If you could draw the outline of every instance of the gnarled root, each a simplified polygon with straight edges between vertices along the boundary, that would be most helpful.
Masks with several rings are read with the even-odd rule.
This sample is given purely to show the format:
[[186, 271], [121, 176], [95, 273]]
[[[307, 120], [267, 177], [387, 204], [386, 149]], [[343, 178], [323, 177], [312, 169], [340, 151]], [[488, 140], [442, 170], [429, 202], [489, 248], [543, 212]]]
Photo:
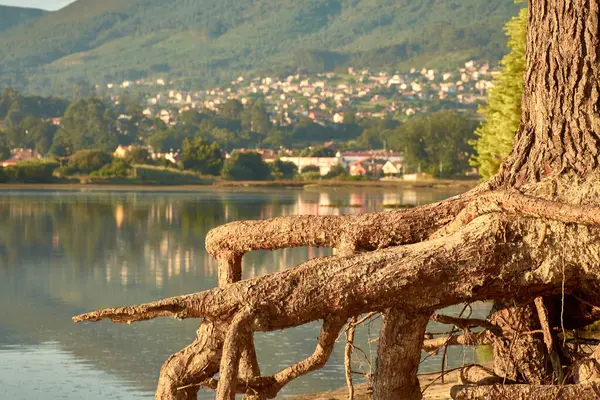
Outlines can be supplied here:
[[[235, 268], [231, 270], [232, 279], [220, 279], [222, 286], [213, 290], [131, 307], [111, 308], [77, 316], [74, 321], [97, 321], [103, 319], [129, 323], [169, 315], [179, 318], [202, 318], [224, 325], [219, 334], [206, 334], [216, 338], [212, 347], [211, 366], [202, 373], [200, 367], [188, 375], [195, 383], [218, 388], [219, 399], [231, 399], [238, 392], [270, 397], [293, 378], [319, 367], [330, 354], [328, 344], [341, 321], [368, 312], [383, 312], [390, 309], [401, 309], [413, 315], [429, 315], [437, 309], [463, 302], [511, 298], [517, 302], [532, 301], [535, 297], [557, 293], [564, 287], [566, 291], [585, 291], [580, 282], [598, 280], [597, 265], [599, 261], [600, 243], [598, 232], [582, 225], [596, 226], [596, 220], [574, 206], [552, 215], [527, 208], [538, 201], [510, 193], [488, 198], [487, 206], [478, 205], [477, 214], [463, 220], [445, 235], [413, 244], [384, 249], [374, 252], [332, 257], [311, 260], [293, 269], [246, 281], [234, 282], [241, 273]], [[330, 322], [336, 329], [324, 329], [314, 357], [271, 377], [243, 376], [238, 367], [248, 339], [256, 331], [270, 331], [292, 327], [320, 319], [331, 321], [333, 317], [337, 322]], [[420, 351], [427, 317], [414, 320], [411, 332], [404, 332], [403, 324], [396, 326], [407, 338], [419, 331], [416, 350], [411, 345], [411, 354]], [[178, 373], [169, 375], [167, 371], [177, 369], [170, 366], [161, 376], [171, 392], [175, 382], [179, 385], [188, 381]], [[375, 245], [373, 241], [362, 242], [355, 237], [356, 242], [331, 242], [339, 248], [361, 249], [363, 245]], [[462, 343], [477, 343], [488, 339], [487, 334], [472, 334], [463, 337]], [[215, 359], [220, 361], [220, 380], [200, 380], [214, 372]], [[571, 253], [565, 259], [565, 249], [576, 245], [585, 245], [587, 252]], [[242, 257], [237, 251], [246, 248], [223, 249], [234, 262]], [[170, 365], [177, 365], [188, 356], [185, 350], [170, 360]], [[490, 334], [497, 335], [495, 324], [478, 321]], [[216, 355], [228, 324], [228, 331], [220, 360]], [[457, 325], [473, 322], [454, 320]], [[385, 241], [379, 241], [377, 246], [386, 246]], [[385, 341], [384, 348], [394, 345]], [[451, 339], [461, 344], [461, 338]], [[198, 365], [208, 365], [203, 361], [198, 361]], [[304, 238], [296, 243], [307, 243]], [[462, 327], [468, 331], [472, 325]]]
[[454, 400], [482, 400], [499, 399], [522, 400], [530, 400], [532, 399], [539, 400], [574, 399], [581, 400], [597, 400], [600, 396], [600, 388], [597, 384], [583, 385], [567, 385], [563, 386], [553, 385], [503, 385], [500, 384], [491, 386], [458, 386], [453, 388], [451, 395]]

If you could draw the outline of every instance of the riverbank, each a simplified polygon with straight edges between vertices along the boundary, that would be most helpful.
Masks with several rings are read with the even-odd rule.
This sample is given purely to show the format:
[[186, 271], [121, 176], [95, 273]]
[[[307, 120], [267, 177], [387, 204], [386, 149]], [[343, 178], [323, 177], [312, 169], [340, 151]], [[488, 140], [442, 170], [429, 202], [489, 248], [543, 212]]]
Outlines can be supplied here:
[[163, 191], [167, 192], [178, 191], [200, 191], [216, 189], [288, 188], [312, 188], [316, 189], [339, 188], [418, 188], [428, 189], [442, 188], [446, 189], [452, 188], [468, 190], [476, 186], [478, 182], [474, 180], [438, 180], [416, 181], [346, 181], [326, 180], [310, 181], [288, 180], [278, 180], [276, 181], [217, 181], [200, 185], [151, 185], [142, 183], [120, 182], [92, 183], [10, 183], [0, 184], [0, 191], [13, 190], [59, 190], [132, 191]]
[[[423, 394], [423, 400], [447, 400], [451, 399], [450, 392], [452, 387], [456, 385], [460, 385], [458, 371], [454, 371], [445, 375], [445, 381], [443, 384], [439, 378], [439, 373], [433, 374], [428, 374], [420, 375], [419, 378], [422, 390], [427, 387]], [[346, 400], [348, 397], [348, 389], [345, 387], [337, 390], [326, 392], [288, 397], [287, 400]], [[371, 400], [372, 397], [367, 384], [355, 385], [355, 400]]]

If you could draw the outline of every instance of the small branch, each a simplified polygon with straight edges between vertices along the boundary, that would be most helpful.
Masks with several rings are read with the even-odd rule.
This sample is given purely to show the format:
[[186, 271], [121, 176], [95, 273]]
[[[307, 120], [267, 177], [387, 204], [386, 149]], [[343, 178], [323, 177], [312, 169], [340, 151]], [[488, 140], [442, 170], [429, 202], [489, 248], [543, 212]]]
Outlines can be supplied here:
[[319, 337], [317, 346], [313, 354], [304, 360], [281, 371], [273, 375], [273, 379], [277, 383], [278, 391], [290, 382], [298, 377], [303, 376], [313, 371], [321, 368], [325, 365], [332, 353], [338, 335], [345, 323], [345, 319], [335, 316], [331, 316], [325, 320]]
[[498, 336], [502, 335], [500, 328], [486, 320], [478, 319], [472, 319], [460, 318], [452, 317], [444, 315], [434, 314], [430, 319], [436, 322], [449, 325], [454, 325], [460, 329], [464, 330], [476, 327], [480, 327], [485, 329], [493, 333]]
[[354, 400], [354, 389], [353, 382], [351, 365], [352, 361], [352, 355], [354, 344], [354, 340], [356, 325], [356, 316], [350, 322], [346, 331], [345, 363], [345, 370], [346, 380], [348, 388], [348, 400]]
[[437, 353], [443, 346], [454, 346], [458, 345], [465, 346], [474, 346], [487, 345], [492, 343], [491, 334], [489, 331], [484, 330], [484, 331], [477, 332], [466, 335], [444, 336], [432, 339], [425, 340], [423, 346], [423, 351], [430, 353]]

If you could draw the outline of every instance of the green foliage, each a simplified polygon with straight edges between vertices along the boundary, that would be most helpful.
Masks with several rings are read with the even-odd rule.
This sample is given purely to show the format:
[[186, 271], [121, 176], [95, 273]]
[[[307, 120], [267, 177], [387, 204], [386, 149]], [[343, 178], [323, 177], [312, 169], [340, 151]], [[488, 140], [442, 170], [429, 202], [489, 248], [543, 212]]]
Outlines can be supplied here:
[[271, 176], [271, 170], [268, 164], [263, 161], [260, 154], [253, 152], [247, 152], [243, 153], [239, 152], [234, 152], [224, 165], [221, 174], [224, 179], [240, 181], [247, 180], [255, 180], [259, 181], [264, 180], [268, 180]]
[[53, 182], [55, 179], [53, 175], [54, 171], [58, 168], [58, 164], [54, 161], [43, 161], [34, 160], [30, 161], [24, 161], [19, 163], [15, 166], [11, 166], [3, 168], [4, 173], [8, 182], [17, 183], [46, 183]]
[[6, 87], [0, 94], [0, 120], [6, 118], [10, 110], [19, 110], [23, 115], [32, 116], [40, 118], [46, 118], [59, 117], [63, 115], [68, 105], [66, 100], [52, 97], [24, 96], [10, 87]]
[[136, 179], [140, 182], [147, 184], [174, 185], [208, 184], [209, 182], [200, 178], [199, 176], [194, 173], [187, 171], [181, 171], [171, 168], [142, 165], [134, 166]]
[[131, 164], [147, 164], [151, 162], [151, 156], [149, 152], [146, 148], [140, 147], [134, 147], [128, 152], [126, 157], [126, 161]]
[[300, 174], [300, 178], [303, 180], [307, 181], [320, 180], [321, 178], [320, 172], [316, 171], [307, 171], [309, 172], [304, 172]]
[[220, 146], [216, 143], [209, 144], [207, 141], [200, 137], [198, 137], [193, 141], [185, 139], [183, 143], [183, 151], [181, 160], [183, 164], [184, 169], [190, 169], [202, 174], [215, 175], [219, 175], [223, 166], [223, 156], [221, 152]]
[[[13, 148], [29, 148], [37, 150], [40, 154], [47, 154], [53, 142], [57, 127], [48, 121], [43, 121], [34, 116], [25, 116], [17, 122], [10, 124], [6, 130], [6, 134], [7, 144]], [[9, 114], [13, 112], [12, 110]]]
[[173, 76], [184, 82], [230, 81], [232, 74], [255, 70], [277, 73], [295, 73], [299, 70], [321, 72], [347, 65], [390, 69], [407, 65], [447, 66], [471, 58], [483, 58], [494, 62], [504, 55], [502, 24], [519, 9], [511, 0], [407, 0], [374, 2], [370, 0], [298, 0], [281, 5], [279, 0], [205, 0], [200, 2], [173, 0], [167, 3], [157, 0], [79, 0], [69, 7], [43, 16], [31, 25], [18, 27], [0, 34], [1, 80], [29, 87], [29, 91], [62, 91], [68, 95], [73, 84], [79, 80], [110, 82], [133, 80], [148, 76]]
[[302, 168], [301, 172], [302, 174], [313, 173], [320, 173], [320, 169], [318, 166], [314, 165], [309, 165]]
[[0, 5], [0, 33], [35, 20], [46, 14], [43, 10], [28, 8], [5, 6]]
[[330, 170], [324, 177], [326, 179], [337, 179], [344, 178], [349, 176], [348, 171], [340, 164], [333, 166]]
[[439, 111], [428, 116], [411, 119], [396, 130], [394, 137], [390, 139], [394, 148], [404, 153], [405, 161], [409, 172], [414, 172], [420, 169], [439, 177], [450, 177], [466, 172], [469, 167], [468, 159], [472, 156], [473, 150], [469, 143], [477, 126], [476, 122], [451, 111]]
[[109, 151], [113, 151], [119, 144], [115, 125], [116, 117], [111, 109], [99, 99], [93, 98], [89, 98], [84, 100], [80, 100], [73, 103], [68, 107], [62, 120], [61, 126], [54, 139], [56, 143], [64, 148], [67, 154], [71, 154], [85, 149], [96, 148]]
[[272, 176], [276, 179], [291, 179], [295, 177], [298, 172], [298, 168], [294, 163], [290, 162], [281, 161], [280, 159], [276, 159], [273, 163], [272, 168]]
[[4, 133], [0, 131], [0, 161], [3, 161], [10, 158], [11, 154], [11, 149], [9, 145], [8, 146], [8, 141], [5, 134]]
[[477, 166], [481, 177], [487, 179], [494, 175], [498, 170], [502, 162], [511, 152], [515, 133], [519, 127], [521, 115], [521, 100], [523, 84], [523, 75], [525, 71], [526, 63], [527, 9], [522, 9], [518, 17], [513, 18], [506, 26], [506, 32], [509, 37], [508, 46], [512, 51], [502, 59], [502, 72], [494, 78], [494, 88], [489, 91], [486, 105], [479, 110], [485, 121], [475, 133], [479, 138], [471, 143], [476, 147], [476, 154], [472, 160], [472, 165]]
[[111, 163], [103, 166], [98, 170], [91, 173], [90, 176], [109, 177], [115, 177], [124, 178], [130, 175], [131, 165], [126, 161], [122, 159], [114, 159]]
[[94, 171], [97, 171], [113, 162], [113, 158], [111, 154], [102, 150], [81, 150], [70, 157], [66, 166], [66, 167], [61, 170], [61, 174], [69, 175], [74, 174], [88, 174]]

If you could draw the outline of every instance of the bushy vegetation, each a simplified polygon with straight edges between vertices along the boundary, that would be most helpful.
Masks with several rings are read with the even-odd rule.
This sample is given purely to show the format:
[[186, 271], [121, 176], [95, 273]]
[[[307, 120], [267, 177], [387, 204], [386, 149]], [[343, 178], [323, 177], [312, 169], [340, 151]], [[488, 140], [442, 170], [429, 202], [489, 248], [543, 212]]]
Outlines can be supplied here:
[[134, 165], [134, 176], [136, 180], [142, 183], [149, 184], [172, 185], [181, 185], [204, 184], [208, 183], [208, 181], [193, 173], [171, 168], [142, 165]]
[[73, 175], [77, 174], [86, 175], [96, 171], [98, 171], [107, 166], [113, 162], [113, 158], [111, 154], [102, 150], [81, 150], [70, 157], [65, 167], [60, 170], [61, 175]]
[[511, 50], [502, 60], [502, 71], [494, 80], [494, 88], [489, 92], [486, 105], [480, 108], [480, 112], [486, 121], [476, 131], [478, 139], [472, 143], [475, 147], [477, 154], [473, 157], [472, 164], [479, 168], [480, 176], [484, 179], [488, 179], [497, 172], [502, 162], [511, 152], [515, 134], [519, 126], [521, 117], [521, 100], [526, 61], [527, 9], [523, 9], [518, 16], [512, 19], [506, 26], [506, 31], [509, 38], [508, 45]]
[[473, 149], [468, 142], [474, 138], [473, 133], [477, 126], [476, 122], [449, 111], [440, 111], [429, 116], [415, 118], [398, 127], [392, 140], [395, 147], [402, 150], [405, 158], [406, 172], [416, 172], [420, 170], [438, 177], [451, 177], [466, 172], [469, 168], [469, 160], [473, 154]]
[[252, 152], [244, 153], [234, 152], [231, 156], [225, 163], [222, 170], [222, 177], [225, 179], [238, 181], [267, 180], [271, 178], [271, 167], [265, 162], [264, 162], [260, 154]]
[[43, 10], [28, 8], [5, 6], [0, 6], [0, 33], [16, 27], [22, 25], [26, 24], [39, 18], [45, 14]]
[[25, 161], [20, 163], [15, 166], [9, 166], [4, 168], [0, 168], [0, 181], [4, 180], [5, 182], [18, 183], [49, 183], [55, 181], [54, 172], [58, 166], [58, 162], [50, 161], [36, 160], [34, 161]]
[[179, 79], [183, 86], [197, 86], [201, 83], [229, 80], [234, 74], [251, 70], [260, 70], [273, 73], [320, 72], [348, 65], [363, 67], [391, 69], [408, 65], [454, 65], [469, 58], [483, 58], [495, 62], [505, 54], [502, 25], [519, 10], [512, 0], [408, 0], [379, 2], [376, 7], [370, 0], [298, 0], [281, 5], [279, 0], [205, 0], [197, 2], [174, 0], [167, 3], [159, 0], [104, 0], [80, 0], [63, 10], [43, 16], [33, 25], [19, 27], [0, 34], [1, 76], [2, 83], [28, 88], [32, 92], [58, 93], [79, 80], [117, 82], [151, 76], [169, 76]]

